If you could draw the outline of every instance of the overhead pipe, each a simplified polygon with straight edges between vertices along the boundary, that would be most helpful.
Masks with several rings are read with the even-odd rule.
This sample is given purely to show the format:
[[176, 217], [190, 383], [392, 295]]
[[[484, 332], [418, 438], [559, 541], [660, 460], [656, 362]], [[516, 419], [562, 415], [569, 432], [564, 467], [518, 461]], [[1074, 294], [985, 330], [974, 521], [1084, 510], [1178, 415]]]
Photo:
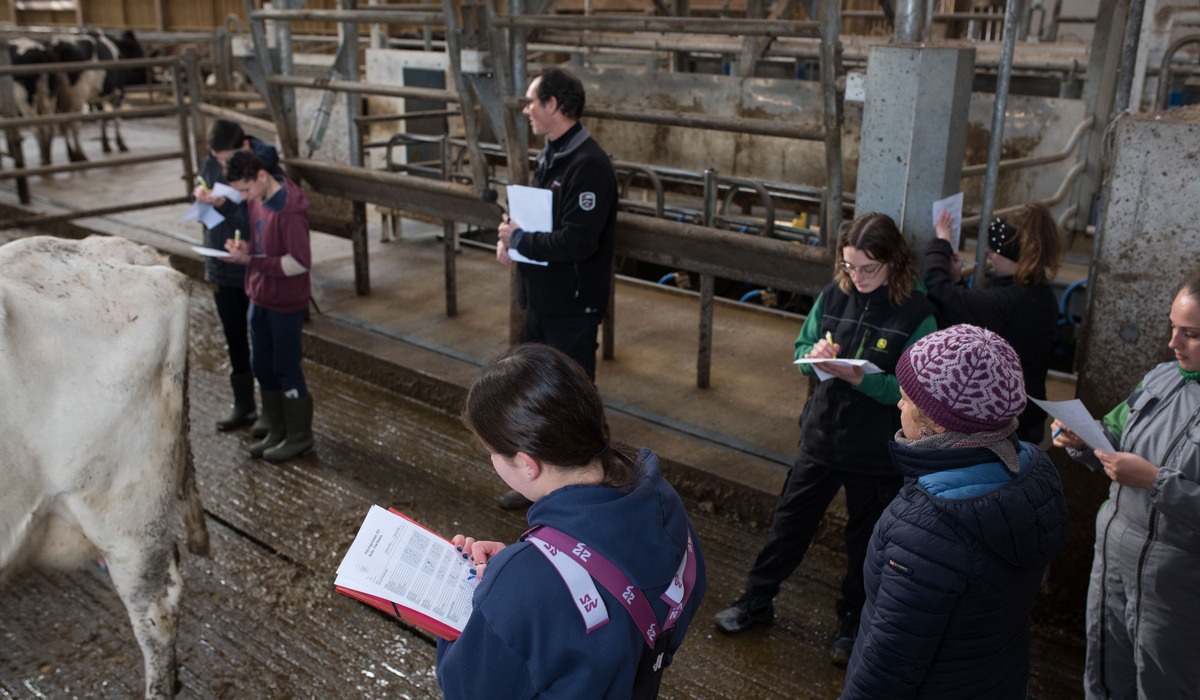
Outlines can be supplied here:
[[589, 16], [565, 15], [510, 15], [497, 15], [494, 25], [501, 28], [517, 28], [529, 30], [553, 29], [575, 31], [651, 32], [783, 37], [790, 36], [818, 37], [820, 24], [814, 21], [729, 19], [725, 18], [670, 17], [593, 15]]
[[899, 0], [895, 7], [895, 17], [893, 37], [893, 43], [905, 44], [918, 43], [922, 40], [922, 32], [925, 25], [925, 5], [924, 0]]

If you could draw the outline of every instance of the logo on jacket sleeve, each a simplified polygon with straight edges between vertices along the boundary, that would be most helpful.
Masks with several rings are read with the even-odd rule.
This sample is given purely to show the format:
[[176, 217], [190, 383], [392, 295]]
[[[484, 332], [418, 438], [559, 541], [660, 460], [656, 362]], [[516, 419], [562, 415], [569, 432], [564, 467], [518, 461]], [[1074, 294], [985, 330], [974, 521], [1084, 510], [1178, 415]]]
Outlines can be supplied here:
[[886, 339], [882, 337], [877, 339], [875, 346], [875, 349], [881, 351], [885, 351], [887, 347], [888, 343]]
[[579, 195], [579, 206], [586, 211], [590, 211], [594, 209], [596, 205], [596, 195], [592, 192], [584, 192]]

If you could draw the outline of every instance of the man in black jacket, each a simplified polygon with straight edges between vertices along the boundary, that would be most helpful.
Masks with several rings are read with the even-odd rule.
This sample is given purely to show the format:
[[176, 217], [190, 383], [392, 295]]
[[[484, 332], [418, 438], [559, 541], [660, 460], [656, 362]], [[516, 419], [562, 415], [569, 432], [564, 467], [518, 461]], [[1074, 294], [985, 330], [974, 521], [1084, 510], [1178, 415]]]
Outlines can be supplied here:
[[[513, 263], [508, 252], [513, 249], [526, 258], [548, 264], [518, 263], [517, 287], [518, 299], [526, 313], [522, 341], [544, 343], [567, 354], [582, 366], [590, 379], [595, 380], [597, 331], [610, 297], [617, 203], [617, 183], [611, 160], [579, 122], [585, 103], [585, 91], [579, 79], [564, 68], [552, 67], [543, 70], [529, 84], [524, 111], [534, 134], [546, 136], [546, 145], [538, 156], [532, 185], [552, 191], [552, 231], [527, 231], [505, 215], [498, 229], [497, 258], [504, 266]], [[507, 507], [521, 507], [529, 502], [505, 495], [500, 502]]]

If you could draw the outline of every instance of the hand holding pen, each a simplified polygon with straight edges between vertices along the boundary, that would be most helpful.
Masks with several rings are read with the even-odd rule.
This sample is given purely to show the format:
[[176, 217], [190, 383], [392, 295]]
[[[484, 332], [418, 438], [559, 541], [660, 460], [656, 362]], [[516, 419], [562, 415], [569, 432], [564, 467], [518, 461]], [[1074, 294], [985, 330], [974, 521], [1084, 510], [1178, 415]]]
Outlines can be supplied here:
[[240, 230], [235, 230], [235, 234], [233, 238], [226, 240], [224, 244], [225, 249], [232, 255], [226, 261], [238, 264], [247, 264], [251, 256], [251, 251], [250, 244], [246, 241], [241, 239]]
[[822, 339], [818, 340], [817, 344], [813, 346], [812, 350], [804, 356], [807, 358], [818, 358], [835, 359], [840, 351], [840, 346], [835, 343], [831, 332], [827, 331]]
[[507, 546], [503, 543], [492, 541], [479, 541], [461, 534], [457, 534], [450, 541], [461, 554], [461, 556], [471, 564], [468, 581], [475, 578], [482, 578], [488, 560]]
[[1058, 420], [1054, 420], [1052, 423], [1053, 432], [1051, 438], [1054, 445], [1061, 448], [1082, 449], [1086, 446], [1083, 440]]

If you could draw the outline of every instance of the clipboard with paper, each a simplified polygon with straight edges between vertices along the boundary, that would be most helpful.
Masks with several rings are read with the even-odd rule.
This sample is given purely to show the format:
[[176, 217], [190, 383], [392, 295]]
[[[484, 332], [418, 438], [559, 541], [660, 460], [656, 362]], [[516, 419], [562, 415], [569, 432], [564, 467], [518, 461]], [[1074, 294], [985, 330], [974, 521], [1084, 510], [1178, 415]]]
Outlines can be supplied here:
[[[527, 233], [544, 233], [553, 231], [553, 206], [552, 191], [548, 189], [516, 185], [509, 185], [507, 191], [509, 216]], [[548, 262], [533, 260], [523, 255], [514, 248], [508, 248], [508, 254], [510, 259], [516, 262], [546, 266]]]

